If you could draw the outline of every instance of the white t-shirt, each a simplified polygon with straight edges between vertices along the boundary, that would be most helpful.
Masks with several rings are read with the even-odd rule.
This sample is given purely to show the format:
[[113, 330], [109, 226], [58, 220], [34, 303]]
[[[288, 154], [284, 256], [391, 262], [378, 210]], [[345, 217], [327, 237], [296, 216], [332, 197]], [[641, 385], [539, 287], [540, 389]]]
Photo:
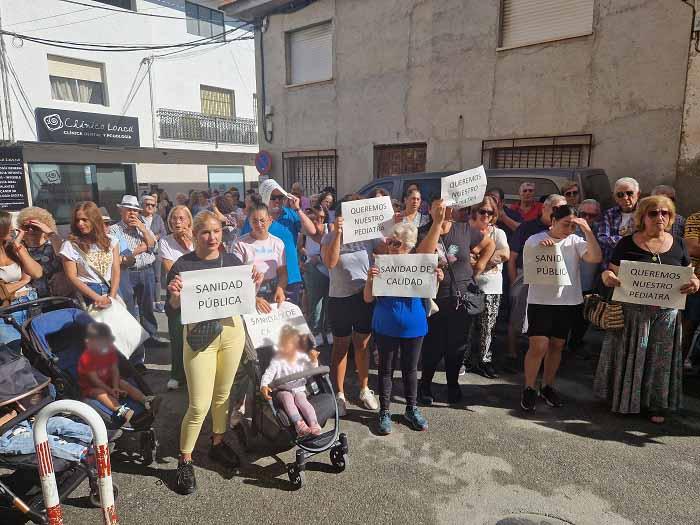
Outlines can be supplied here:
[[194, 247], [190, 245], [189, 249], [185, 249], [175, 238], [173, 234], [171, 234], [160, 239], [158, 243], [158, 247], [161, 258], [165, 260], [169, 260], [173, 262], [177, 261], [181, 256], [193, 251]]
[[[542, 285], [530, 284], [528, 292], [528, 304], [553, 305], [577, 305], [583, 302], [580, 273], [580, 263], [583, 256], [587, 251], [589, 243], [577, 235], [572, 234], [558, 241], [567, 271], [572, 284], [570, 286]], [[538, 246], [543, 240], [550, 238], [548, 230], [531, 236], [526, 242], [524, 246]]]
[[[502, 273], [503, 263], [499, 263], [498, 265], [487, 272], [483, 273], [476, 277], [476, 281], [480, 289], [486, 294], [499, 295], [503, 293], [503, 275]], [[506, 233], [501, 229], [494, 226], [489, 235], [494, 241], [496, 246], [496, 250], [507, 249], [508, 245]]]
[[635, 212], [622, 212], [620, 226], [618, 233], [623, 237], [631, 234], [635, 232], [634, 223], [634, 218]]
[[[291, 363], [285, 359], [278, 357], [274, 357], [265, 371], [261, 379], [261, 387], [267, 386], [276, 379], [284, 377], [316, 367], [318, 365], [312, 362], [307, 354], [297, 351], [295, 361]], [[282, 386], [286, 390], [290, 390], [294, 392], [300, 392], [305, 390], [306, 380], [301, 379]]]
[[257, 240], [249, 233], [240, 237], [233, 247], [232, 253], [238, 257], [245, 264], [253, 263], [257, 271], [263, 273], [265, 282], [277, 278], [277, 269], [282, 266], [286, 266], [285, 251], [284, 244], [282, 240], [274, 235], [268, 234], [268, 238], [263, 240]]
[[109, 234], [110, 244], [110, 248], [109, 252], [104, 252], [95, 244], [91, 245], [89, 250], [84, 253], [95, 260], [88, 263], [76, 249], [73, 243], [69, 241], [64, 241], [59, 253], [67, 259], [76, 263], [77, 271], [77, 277], [82, 281], [86, 283], [103, 284], [103, 280], [92, 270], [91, 265], [100, 270], [104, 279], [109, 283], [111, 279], [113, 258], [113, 249], [119, 245], [119, 240], [115, 237]]

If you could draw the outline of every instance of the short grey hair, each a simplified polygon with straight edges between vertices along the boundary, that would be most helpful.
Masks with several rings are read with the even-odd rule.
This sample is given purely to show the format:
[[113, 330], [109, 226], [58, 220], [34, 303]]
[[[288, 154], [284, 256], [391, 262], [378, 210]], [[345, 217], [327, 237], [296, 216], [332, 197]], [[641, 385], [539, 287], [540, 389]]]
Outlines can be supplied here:
[[658, 185], [652, 189], [651, 194], [653, 196], [660, 195], [664, 195], [666, 196], [671, 195], [675, 197], [677, 191], [672, 186], [666, 185]]
[[545, 199], [544, 204], [544, 206], [552, 207], [554, 202], [557, 201], [561, 201], [559, 200], [566, 202], [566, 198], [564, 196], [557, 194], [551, 194]]
[[595, 205], [599, 210], [601, 209], [601, 205], [600, 204], [597, 200], [593, 199], [585, 199], [580, 203], [578, 208], [581, 209], [582, 206], [587, 205]]
[[633, 187], [635, 191], [639, 192], [640, 188], [638, 181], [636, 179], [629, 177], [624, 177], [617, 180], [614, 184], [614, 191], [620, 186], [624, 185], [628, 185]]
[[529, 181], [524, 181], [526, 182], [522, 182], [519, 187], [519, 191], [523, 189], [525, 187], [530, 187], [535, 188], [536, 186], [535, 182]]
[[403, 222], [394, 225], [392, 232], [393, 236], [400, 240], [403, 244], [409, 248], [414, 248], [417, 243], [418, 233], [417, 228], [413, 223]]

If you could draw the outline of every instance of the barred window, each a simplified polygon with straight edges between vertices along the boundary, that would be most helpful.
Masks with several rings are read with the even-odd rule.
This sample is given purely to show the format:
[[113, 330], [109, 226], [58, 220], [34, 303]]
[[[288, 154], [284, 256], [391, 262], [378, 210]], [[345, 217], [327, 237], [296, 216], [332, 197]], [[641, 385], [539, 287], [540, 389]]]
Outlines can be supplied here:
[[209, 116], [213, 116], [225, 118], [231, 118], [235, 117], [235, 105], [234, 92], [230, 90], [206, 86], [200, 86], [200, 94], [202, 113]]
[[283, 167], [283, 180], [285, 188], [290, 188], [293, 183], [298, 182], [304, 187], [307, 195], [319, 193], [324, 187], [331, 186], [337, 189], [337, 159], [336, 150], [311, 151], [298, 151], [286, 152], [282, 153]]
[[482, 162], [486, 167], [499, 169], [508, 168], [576, 168], [589, 166], [592, 139], [592, 135], [579, 135], [575, 136], [544, 137], [521, 139], [504, 139], [484, 141], [482, 145]]

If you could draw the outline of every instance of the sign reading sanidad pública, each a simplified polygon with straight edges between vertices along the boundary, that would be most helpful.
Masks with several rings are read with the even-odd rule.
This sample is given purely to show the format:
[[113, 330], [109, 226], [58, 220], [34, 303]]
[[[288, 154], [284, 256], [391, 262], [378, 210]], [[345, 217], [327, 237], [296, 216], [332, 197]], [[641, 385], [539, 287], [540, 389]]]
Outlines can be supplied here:
[[552, 246], [533, 245], [526, 245], [523, 254], [523, 260], [524, 282], [527, 284], [560, 286], [570, 286], [571, 282], [560, 247], [557, 243]]
[[216, 319], [221, 319], [236, 315], [252, 313], [256, 311], [255, 299], [256, 293], [255, 287], [252, 277], [252, 264], [243, 266], [227, 267], [183, 272], [180, 274], [183, 284], [181, 295], [181, 309], [182, 323], [187, 324]]
[[468, 207], [481, 202], [484, 197], [487, 184], [487, 178], [483, 166], [441, 178], [441, 197], [446, 205], [461, 208]]
[[374, 278], [372, 285], [372, 292], [375, 297], [383, 296], [404, 297], [435, 298], [437, 291], [437, 281], [435, 272], [438, 265], [438, 254], [406, 254], [404, 255], [375, 255], [375, 264], [379, 269], [379, 275]]
[[300, 308], [292, 303], [284, 302], [281, 304], [271, 303], [270, 306], [272, 310], [270, 313], [257, 313], [247, 314], [242, 316], [245, 323], [248, 335], [254, 348], [259, 348], [271, 346], [277, 347], [280, 333], [283, 326], [290, 325], [295, 328], [302, 334], [310, 334], [310, 330]]
[[680, 292], [680, 288], [689, 282], [693, 274], [693, 269], [689, 267], [651, 263], [636, 262], [622, 260], [619, 268], [618, 277], [622, 284], [614, 289], [612, 300], [623, 302], [661, 307], [665, 308], [684, 309], [687, 295]]
[[394, 223], [394, 213], [390, 197], [384, 196], [375, 198], [344, 202], [341, 205], [343, 221], [343, 244], [385, 237], [389, 234]]

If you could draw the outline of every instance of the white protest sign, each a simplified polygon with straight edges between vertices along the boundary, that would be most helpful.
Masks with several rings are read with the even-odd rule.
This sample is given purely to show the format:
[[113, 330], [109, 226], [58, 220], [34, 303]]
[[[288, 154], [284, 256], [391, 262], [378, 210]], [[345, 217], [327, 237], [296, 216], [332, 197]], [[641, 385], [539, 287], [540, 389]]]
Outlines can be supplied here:
[[534, 246], [530, 245], [526, 245], [524, 249], [523, 258], [524, 282], [527, 284], [559, 286], [568, 286], [572, 284], [563, 257], [560, 246], [556, 244], [552, 246], [543, 246], [538, 244]]
[[180, 274], [183, 284], [181, 295], [181, 307], [182, 323], [187, 324], [216, 319], [222, 319], [235, 315], [244, 314], [256, 311], [255, 302], [256, 291], [252, 276], [252, 265], [245, 265], [183, 272]]
[[311, 334], [302, 312], [298, 306], [288, 302], [284, 302], [280, 306], [275, 303], [271, 303], [272, 312], [267, 314], [247, 314], [242, 316], [244, 320], [248, 334], [255, 349], [269, 346], [277, 347], [281, 328], [285, 325], [290, 325], [297, 329], [301, 334]]
[[615, 287], [612, 299], [616, 301], [637, 304], [656, 306], [665, 308], [684, 309], [687, 295], [680, 292], [680, 288], [691, 280], [693, 273], [693, 269], [689, 267], [650, 263], [635, 262], [622, 260], [618, 272], [618, 277], [622, 283], [620, 287]]
[[435, 271], [438, 265], [438, 254], [407, 254], [403, 255], [375, 255], [375, 264], [381, 272], [373, 280], [372, 292], [375, 297], [383, 296], [404, 297], [435, 298], [437, 293], [437, 282]]
[[468, 207], [480, 203], [484, 197], [487, 185], [487, 178], [483, 165], [479, 167], [441, 178], [441, 197], [447, 206], [453, 206], [459, 208]]
[[272, 179], [268, 179], [260, 183], [258, 190], [263, 202], [267, 205], [269, 205], [270, 198], [273, 191], [276, 190], [280, 191], [283, 195], [287, 196], [289, 195], [279, 184], [276, 180]]
[[390, 197], [385, 196], [381, 197], [345, 202], [341, 203], [341, 208], [343, 220], [343, 244], [385, 237], [390, 233], [394, 223], [394, 213]]

